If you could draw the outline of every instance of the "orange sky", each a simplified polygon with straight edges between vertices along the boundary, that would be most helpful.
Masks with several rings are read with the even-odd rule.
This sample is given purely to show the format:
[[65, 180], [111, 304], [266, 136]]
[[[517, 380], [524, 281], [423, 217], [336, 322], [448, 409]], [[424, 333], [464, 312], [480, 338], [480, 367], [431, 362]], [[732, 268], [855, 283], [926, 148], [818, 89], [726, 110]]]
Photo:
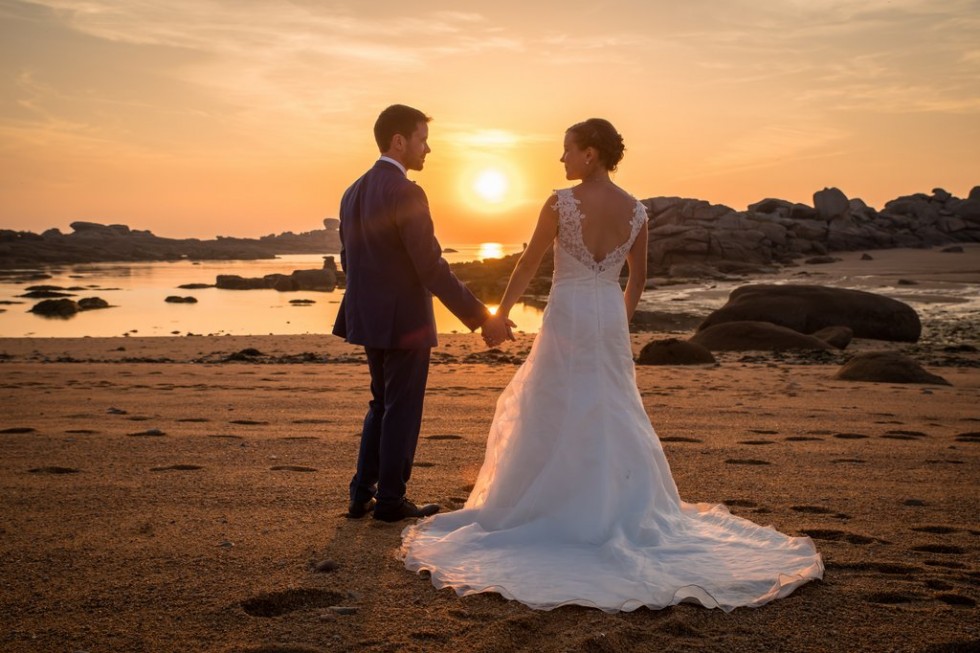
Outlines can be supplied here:
[[[379, 110], [394, 101], [414, 105], [433, 116], [426, 170], [412, 175], [428, 192], [442, 243], [527, 241], [539, 208], [552, 188], [567, 185], [559, 161], [564, 128], [591, 115], [610, 119], [624, 135], [628, 152], [615, 179], [639, 198], [665, 194], [696, 197], [740, 209], [767, 196], [811, 203], [813, 191], [832, 185], [879, 208], [887, 199], [940, 186], [961, 197], [980, 182], [980, 2], [973, 0], [766, 0], [647, 0], [577, 3], [498, 0], [469, 11], [452, 2], [187, 0], [161, 1], [0, 0], [0, 228], [40, 231], [79, 220], [126, 224], [171, 237], [251, 236], [319, 228], [324, 217], [335, 217], [341, 193], [377, 156], [370, 129]], [[508, 184], [498, 204], [490, 204], [473, 187], [478, 175], [491, 169]]]

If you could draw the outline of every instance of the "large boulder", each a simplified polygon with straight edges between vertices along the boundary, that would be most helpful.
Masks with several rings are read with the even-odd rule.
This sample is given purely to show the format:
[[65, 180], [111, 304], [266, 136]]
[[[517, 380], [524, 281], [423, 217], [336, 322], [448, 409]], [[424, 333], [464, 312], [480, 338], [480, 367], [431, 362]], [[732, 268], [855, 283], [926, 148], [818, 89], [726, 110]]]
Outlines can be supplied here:
[[849, 200], [843, 192], [836, 188], [824, 188], [823, 190], [815, 192], [813, 196], [815, 210], [820, 218], [827, 220], [846, 215], [850, 208]]
[[655, 340], [648, 343], [642, 348], [636, 361], [640, 365], [687, 365], [716, 364], [716, 360], [708, 349], [699, 344], [674, 338], [662, 340]]
[[815, 337], [826, 342], [836, 348], [843, 350], [849, 345], [853, 337], [853, 332], [849, 327], [841, 326], [830, 326], [819, 330], [811, 334]]
[[879, 382], [931, 384], [936, 385], [952, 385], [941, 377], [928, 372], [912, 359], [898, 352], [882, 351], [861, 353], [855, 356], [842, 366], [834, 376], [838, 379], [845, 380]]
[[72, 316], [80, 310], [79, 306], [75, 301], [68, 299], [46, 299], [34, 305], [29, 311], [44, 317], [50, 317], [67, 318]]
[[822, 340], [769, 322], [755, 321], [738, 321], [722, 323], [699, 331], [689, 340], [711, 351], [746, 351], [753, 350], [774, 351], [797, 350], [830, 350], [831, 346]]
[[808, 335], [829, 326], [846, 326], [852, 330], [854, 337], [893, 341], [916, 342], [921, 334], [921, 323], [915, 310], [903, 302], [879, 295], [862, 291], [814, 285], [779, 285], [760, 284], [743, 286], [732, 291], [727, 304], [710, 314], [698, 327], [699, 331], [726, 322], [755, 321], [770, 322]]
[[238, 275], [217, 275], [216, 280], [216, 287], [220, 289], [243, 290], [268, 288], [266, 280], [261, 278], [245, 278]]

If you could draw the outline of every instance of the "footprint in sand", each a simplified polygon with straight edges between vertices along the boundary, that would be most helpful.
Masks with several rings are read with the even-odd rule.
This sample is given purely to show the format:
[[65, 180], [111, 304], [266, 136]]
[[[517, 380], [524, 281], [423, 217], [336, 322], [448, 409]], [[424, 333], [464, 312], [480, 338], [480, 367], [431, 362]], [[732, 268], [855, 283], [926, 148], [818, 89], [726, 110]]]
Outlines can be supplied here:
[[966, 551], [962, 548], [954, 545], [938, 544], [926, 544], [917, 546], [911, 547], [911, 551], [955, 555], [963, 555]]
[[956, 434], [955, 439], [957, 442], [976, 443], [980, 443], [980, 432], [968, 432], [964, 433]]
[[319, 471], [315, 468], [295, 465], [277, 465], [269, 468], [271, 471], [277, 471], [305, 472], [306, 473]]
[[865, 595], [866, 602], [890, 605], [906, 604], [915, 602], [924, 598], [922, 595], [916, 593], [896, 592], [876, 592]]
[[173, 471], [190, 471], [203, 469], [202, 466], [190, 464], [175, 464], [173, 465], [150, 468], [150, 472]]
[[829, 529], [801, 529], [802, 533], [814, 539], [830, 541], [839, 541], [859, 545], [865, 545], [881, 541], [875, 538], [845, 531]]
[[257, 617], [278, 617], [296, 611], [337, 606], [347, 598], [344, 594], [338, 592], [314, 588], [296, 588], [275, 592], [262, 594], [242, 601], [241, 605], [246, 614]]
[[793, 442], [816, 441], [823, 441], [823, 438], [818, 437], [806, 436], [790, 436], [783, 439], [786, 441]]
[[136, 437], [159, 437], [167, 435], [165, 432], [159, 429], [148, 429], [148, 430], [139, 432], [129, 433], [128, 432], [127, 436]]
[[270, 423], [266, 421], [253, 420], [247, 419], [242, 419], [238, 420], [231, 420], [228, 422], [232, 424], [243, 425], [267, 425]]
[[838, 459], [834, 459], [830, 461], [833, 463], [838, 463], [838, 464], [842, 463], [861, 464], [866, 463], [866, 461], [862, 459], [852, 458], [842, 458]]
[[0, 434], [24, 434], [36, 432], [36, 429], [31, 427], [11, 427], [0, 430]]
[[463, 439], [462, 436], [454, 434], [439, 434], [435, 435], [426, 436], [426, 439], [431, 440], [459, 440]]
[[763, 429], [748, 429], [748, 432], [757, 434], [768, 435], [775, 435], [779, 433], [779, 432], [775, 430]]
[[287, 436], [281, 439], [291, 441], [314, 441], [320, 439], [315, 436]]
[[897, 575], [906, 576], [913, 576], [926, 572], [923, 568], [918, 566], [901, 563], [887, 562], [876, 562], [869, 561], [865, 562], [855, 562], [851, 563], [839, 562], [828, 562], [826, 566], [830, 569], [834, 569], [846, 571], [864, 571], [879, 574]]
[[70, 429], [65, 431], [66, 434], [75, 434], [88, 435], [99, 434], [100, 432], [96, 430], [88, 429]]
[[80, 469], [66, 467], [54, 466], [45, 466], [36, 468], [28, 469], [29, 473], [42, 474], [70, 474], [79, 473]]
[[176, 420], [177, 422], [186, 423], [205, 423], [211, 421], [207, 418], [181, 418]]
[[831, 509], [822, 506], [804, 505], [799, 505], [795, 506], [791, 506], [791, 510], [798, 512], [809, 514], [830, 514], [836, 512]]
[[955, 527], [943, 525], [925, 525], [927, 526], [912, 527], [911, 530], [918, 532], [924, 532], [934, 534], [949, 534], [961, 532], [961, 529]]
[[836, 433], [832, 436], [839, 439], [848, 439], [852, 440], [861, 439], [866, 439], [870, 437], [864, 434], [852, 433]]
[[243, 436], [232, 434], [210, 434], [206, 437], [214, 438], [229, 439], [242, 439]]
[[[975, 607], [977, 603], [974, 599], [961, 595], [953, 593], [945, 593], [936, 595], [935, 599], [949, 605], [960, 607]], [[969, 650], [965, 648], [959, 650]]]
[[742, 465], [770, 465], [771, 463], [767, 461], [763, 460], [755, 459], [729, 459], [725, 460], [725, 464]]
[[699, 439], [681, 436], [667, 436], [665, 437], [661, 437], [658, 439], [662, 442], [683, 443], [700, 443], [703, 441]]
[[775, 442], [770, 440], [744, 440], [738, 442], [738, 444], [747, 445], [766, 445], [775, 444]]
[[730, 499], [723, 501], [723, 505], [730, 507], [737, 507], [754, 508], [758, 505], [754, 502], [749, 500], [737, 499]]

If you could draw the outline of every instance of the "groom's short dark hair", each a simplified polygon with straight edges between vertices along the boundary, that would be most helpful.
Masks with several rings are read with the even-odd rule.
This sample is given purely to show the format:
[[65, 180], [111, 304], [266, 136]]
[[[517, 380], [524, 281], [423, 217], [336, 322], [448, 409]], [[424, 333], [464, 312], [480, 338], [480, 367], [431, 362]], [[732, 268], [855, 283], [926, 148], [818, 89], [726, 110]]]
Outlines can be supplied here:
[[384, 109], [378, 117], [374, 126], [374, 132], [376, 143], [382, 153], [388, 150], [395, 134], [400, 134], [409, 139], [416, 129], [419, 123], [428, 123], [432, 119], [420, 110], [405, 105], [395, 104]]

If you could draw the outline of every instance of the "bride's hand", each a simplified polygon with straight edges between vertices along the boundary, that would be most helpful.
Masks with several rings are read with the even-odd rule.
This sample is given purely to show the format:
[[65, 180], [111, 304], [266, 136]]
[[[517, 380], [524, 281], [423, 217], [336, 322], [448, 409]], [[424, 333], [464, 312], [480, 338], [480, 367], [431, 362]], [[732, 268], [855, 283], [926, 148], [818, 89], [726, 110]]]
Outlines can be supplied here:
[[495, 347], [506, 340], [515, 340], [511, 329], [517, 326], [513, 321], [506, 317], [498, 315], [491, 315], [480, 329], [485, 342], [488, 347]]

